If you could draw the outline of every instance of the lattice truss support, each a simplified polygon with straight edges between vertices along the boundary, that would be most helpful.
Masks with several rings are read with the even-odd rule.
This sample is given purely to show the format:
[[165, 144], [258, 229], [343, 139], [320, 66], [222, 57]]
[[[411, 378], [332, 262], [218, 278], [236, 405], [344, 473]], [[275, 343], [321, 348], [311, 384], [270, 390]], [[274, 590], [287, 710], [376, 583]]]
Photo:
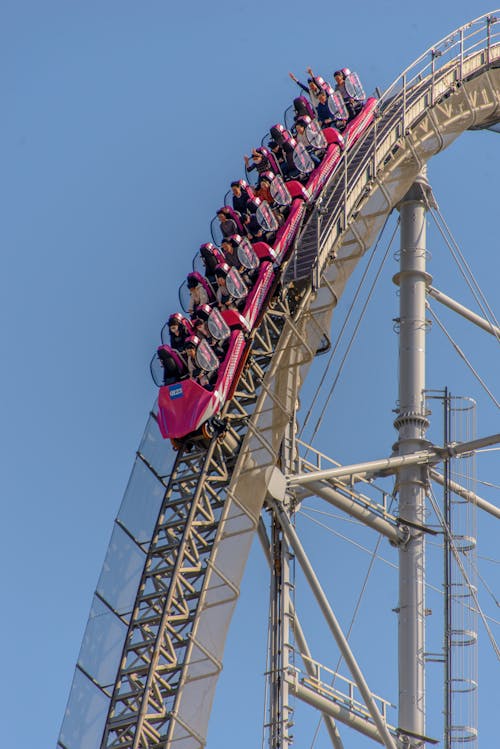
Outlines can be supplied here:
[[[227, 432], [209, 443], [197, 443], [181, 448], [169, 479], [159, 516], [147, 556], [126, 639], [119, 672], [110, 705], [106, 727], [101, 746], [140, 749], [156, 747], [171, 739], [175, 724], [183, 720], [176, 713], [176, 703], [186, 677], [187, 663], [192, 670], [199, 651], [211, 661], [214, 675], [221, 670], [221, 662], [198, 640], [194, 628], [200, 603], [208, 607], [235, 601], [239, 592], [210, 559], [222, 527], [221, 520], [234, 465], [241, 445], [243, 436], [285, 323], [291, 319], [297, 300], [290, 294], [275, 300], [271, 309], [267, 312], [252, 341], [247, 365], [234, 396], [223, 413], [227, 424]], [[184, 725], [185, 732], [190, 733], [189, 725]]]

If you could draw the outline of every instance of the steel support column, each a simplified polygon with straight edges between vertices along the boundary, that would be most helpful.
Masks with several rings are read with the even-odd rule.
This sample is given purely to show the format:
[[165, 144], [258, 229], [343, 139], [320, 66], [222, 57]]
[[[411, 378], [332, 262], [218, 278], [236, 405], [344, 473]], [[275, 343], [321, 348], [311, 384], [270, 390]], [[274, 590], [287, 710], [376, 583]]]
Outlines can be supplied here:
[[381, 743], [388, 749], [396, 749], [396, 742], [390, 733], [386, 723], [379, 711], [369, 687], [349, 645], [348, 641], [343, 632], [297, 535], [281, 503], [271, 500], [272, 506], [276, 513], [285, 535], [292, 549], [316, 600], [335, 639], [347, 666], [358, 688], [368, 710], [378, 731]]
[[[308, 675], [316, 679], [317, 673], [312, 661], [312, 656], [299, 619], [298, 615], [295, 610], [293, 602], [290, 597], [290, 614], [292, 622], [294, 639], [303, 662], [304, 667]], [[344, 749], [343, 743], [340, 736], [334, 719], [330, 714], [323, 712], [322, 717], [331, 740], [334, 749]], [[261, 516], [259, 523], [258, 530], [259, 539], [270, 568], [272, 568], [273, 562], [271, 552], [271, 548], [267, 532]]]
[[[398, 448], [399, 455], [418, 452], [426, 446], [425, 433], [428, 426], [424, 400], [425, 379], [426, 291], [430, 278], [426, 272], [426, 212], [430, 193], [424, 169], [398, 206], [401, 216], [400, 271], [394, 280], [400, 286], [399, 383], [398, 415], [394, 424], [399, 433]], [[399, 617], [398, 628], [399, 698], [399, 728], [422, 737], [425, 733], [425, 670], [424, 666], [425, 634], [424, 620], [425, 538], [423, 533], [414, 529], [407, 544], [399, 549]], [[399, 516], [417, 527], [425, 524], [425, 466], [401, 466], [398, 472], [399, 498]], [[411, 738], [411, 746], [423, 746], [423, 742]]]
[[271, 531], [272, 545], [271, 576], [270, 657], [269, 726], [269, 749], [289, 749], [291, 741], [290, 729], [293, 713], [290, 703], [289, 686], [286, 676], [289, 668], [291, 647], [290, 634], [290, 619], [291, 615], [289, 553], [287, 544], [278, 521], [273, 516]]

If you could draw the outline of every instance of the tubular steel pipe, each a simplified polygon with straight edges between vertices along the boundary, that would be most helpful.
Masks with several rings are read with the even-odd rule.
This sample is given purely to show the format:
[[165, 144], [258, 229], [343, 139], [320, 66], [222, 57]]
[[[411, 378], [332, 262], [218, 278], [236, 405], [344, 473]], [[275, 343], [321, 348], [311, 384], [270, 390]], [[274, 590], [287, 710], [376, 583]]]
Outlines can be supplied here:
[[475, 313], [466, 307], [432, 286], [427, 287], [427, 293], [432, 297], [445, 306], [459, 314], [498, 339], [500, 339], [500, 328], [481, 316]]
[[[451, 491], [475, 505], [480, 509], [499, 519], [500, 519], [500, 508], [496, 506], [479, 496], [475, 493], [467, 489], [456, 482], [448, 479], [448, 483]], [[436, 470], [431, 468], [429, 473], [431, 478], [441, 485], [445, 486], [445, 479], [443, 475]]]
[[[304, 655], [303, 662], [306, 671], [309, 676], [315, 678], [316, 672], [312, 663], [312, 656], [299, 619], [291, 598], [289, 602], [293, 631], [300, 655]], [[336, 725], [334, 718], [331, 713], [322, 711], [322, 717], [331, 740], [332, 746], [336, 749], [345, 749]], [[265, 557], [270, 567], [272, 566], [272, 559], [270, 549], [270, 543], [262, 517], [259, 519], [258, 534]]]
[[378, 709], [363, 675], [337, 620], [296, 533], [282, 505], [278, 502], [272, 501], [280, 523], [289, 543], [292, 548], [305, 576], [348, 667], [379, 733], [381, 743], [388, 749], [397, 749], [396, 744], [387, 727]]
[[352, 711], [326, 698], [304, 685], [298, 682], [291, 683], [291, 691], [297, 698], [321, 711], [324, 714], [328, 714], [338, 721], [347, 725], [380, 744], [384, 743], [381, 738], [376, 726], [368, 722], [365, 718], [358, 716]]
[[390, 522], [374, 512], [356, 503], [352, 500], [338, 492], [332, 487], [320, 482], [312, 482], [309, 486], [314, 493], [328, 502], [338, 508], [372, 528], [386, 537], [393, 543], [397, 545], [403, 540], [402, 535], [395, 524]]
[[[425, 380], [426, 288], [430, 280], [426, 270], [426, 211], [430, 192], [424, 168], [415, 182], [398, 206], [401, 218], [400, 229], [400, 271], [395, 281], [400, 286], [399, 375], [398, 415], [394, 423], [399, 432], [398, 447], [399, 455], [414, 454], [425, 447], [425, 435], [428, 424], [424, 401]], [[425, 735], [425, 545], [425, 534], [414, 529], [406, 546], [400, 546], [399, 559], [398, 667], [399, 671], [399, 713], [398, 724], [401, 729], [417, 735]], [[399, 494], [399, 517], [415, 527], [425, 525], [425, 469], [416, 465], [402, 466], [398, 472]]]

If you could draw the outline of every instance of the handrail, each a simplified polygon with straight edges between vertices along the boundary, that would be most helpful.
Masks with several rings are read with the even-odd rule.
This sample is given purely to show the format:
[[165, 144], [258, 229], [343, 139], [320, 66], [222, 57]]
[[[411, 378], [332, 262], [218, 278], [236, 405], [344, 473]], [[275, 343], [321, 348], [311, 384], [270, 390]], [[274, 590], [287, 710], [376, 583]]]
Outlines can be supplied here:
[[[364, 702], [355, 695], [360, 690], [355, 681], [326, 666], [315, 659], [305, 654], [301, 654], [302, 660], [310, 664], [311, 668], [315, 675], [302, 674], [301, 669], [297, 666], [290, 667], [290, 672], [300, 679], [309, 684], [318, 691], [329, 695], [332, 699], [340, 701], [354, 709], [364, 716], [369, 717], [368, 711]], [[372, 692], [373, 698], [377, 705], [383, 718], [387, 721], [388, 710], [397, 708], [392, 702]], [[335, 686], [336, 681], [342, 682], [340, 687]], [[347, 690], [342, 692], [342, 687]]]
[[[430, 84], [433, 105], [443, 92], [439, 90], [439, 83], [447, 77], [456, 75], [457, 70], [463, 77], [464, 63], [482, 50], [486, 50], [485, 46], [478, 47], [477, 39], [473, 47], [464, 47], [464, 39], [476, 35], [478, 30], [464, 38], [458, 28], [460, 50], [455, 56], [441, 64], [442, 55], [438, 54], [437, 44], [415, 62], [422, 61], [430, 51], [432, 56], [431, 63], [439, 58], [440, 64], [429, 71], [425, 77], [421, 72], [411, 80], [416, 81], [410, 88], [406, 76], [415, 64], [406, 69], [382, 96], [381, 117], [345, 157], [344, 168], [335, 172], [324, 191], [327, 195], [321, 205], [323, 217], [317, 239], [320, 248], [335, 226], [339, 227], [340, 231], [345, 231], [348, 225], [348, 217], [354, 206], [348, 206], [354, 189], [364, 172], [369, 176], [363, 181], [365, 185], [377, 177], [377, 173], [369, 163], [379, 166], [388, 158], [398, 139], [406, 134], [406, 129], [409, 125], [407, 114], [411, 107], [417, 106], [428, 93]], [[480, 20], [486, 18], [488, 33], [481, 41], [487, 43], [487, 59], [491, 61], [492, 38], [500, 37], [500, 22], [498, 28], [498, 34], [491, 34], [491, 27], [498, 19], [483, 15]], [[330, 252], [320, 252], [312, 269], [313, 277], [320, 278], [324, 264]], [[372, 140], [364, 156], [353, 169], [353, 159], [359, 149], [368, 140]], [[448, 44], [448, 50], [455, 47], [452, 33], [438, 44]], [[348, 180], [349, 190], [345, 187], [346, 170], [351, 169]], [[394, 93], [397, 82], [403, 81], [403, 87]], [[477, 22], [472, 22], [463, 28], [471, 28]], [[339, 197], [339, 186], [343, 183], [343, 189]], [[472, 48], [477, 51], [473, 54], [469, 54]], [[458, 77], [453, 82], [458, 83]]]
[[[464, 40], [476, 36], [482, 29], [475, 29], [471, 34], [464, 36], [465, 31], [474, 27], [482, 22], [481, 28], [485, 28], [487, 43], [485, 47], [488, 51], [493, 37], [500, 36], [500, 23], [497, 34], [491, 34], [491, 26], [495, 23], [500, 21], [500, 8], [479, 17], [458, 28], [429, 48], [406, 68], [389, 86], [380, 98], [382, 104], [392, 97], [399, 82], [406, 82], [406, 86], [411, 85], [428, 67], [430, 63], [431, 67], [434, 60], [444, 58], [444, 53], [454, 48], [458, 43], [461, 48], [462, 60], [464, 54], [478, 47], [477, 43], [469, 48], [464, 47]], [[411, 76], [408, 74], [430, 56], [430, 60], [424, 68]], [[445, 57], [444, 63], [450, 62]]]

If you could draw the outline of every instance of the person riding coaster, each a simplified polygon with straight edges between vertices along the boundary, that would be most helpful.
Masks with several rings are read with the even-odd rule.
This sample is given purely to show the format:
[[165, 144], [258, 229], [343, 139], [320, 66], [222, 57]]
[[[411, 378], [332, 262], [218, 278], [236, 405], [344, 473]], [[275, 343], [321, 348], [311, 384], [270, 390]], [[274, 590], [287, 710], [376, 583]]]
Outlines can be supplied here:
[[286, 218], [289, 209], [294, 198], [300, 198], [306, 202], [309, 202], [309, 195], [303, 184], [297, 180], [289, 180], [285, 182], [282, 177], [271, 172], [267, 172], [263, 174], [261, 179], [265, 179], [269, 185], [269, 190], [273, 203]]
[[[207, 329], [213, 341], [224, 343], [232, 331], [236, 330], [240, 331], [249, 332], [249, 327], [247, 321], [239, 311], [235, 309], [220, 310], [217, 306], [203, 305], [197, 308], [195, 317], [192, 322], [194, 329], [200, 320], [205, 324], [203, 330]], [[272, 252], [272, 248], [265, 246], [268, 253]], [[266, 251], [262, 250], [262, 255], [266, 256]]]
[[248, 289], [252, 287], [257, 277], [260, 260], [248, 238], [240, 235], [234, 235], [227, 240], [225, 247], [229, 250], [229, 244], [231, 247], [231, 252], [226, 255], [228, 264], [237, 269], [241, 277]]
[[216, 267], [215, 273], [218, 286], [216, 296], [216, 302], [221, 310], [234, 309], [243, 309], [248, 290], [237, 269], [231, 267], [226, 263], [222, 263]]
[[190, 321], [180, 313], [177, 312], [170, 315], [167, 321], [161, 331], [161, 339], [163, 344], [167, 344], [167, 334], [168, 336], [168, 341], [171, 348], [181, 352], [184, 350], [186, 340], [193, 332]]
[[193, 321], [193, 326], [196, 333], [200, 339], [207, 341], [220, 361], [224, 359], [229, 345], [229, 338], [231, 331], [228, 325], [217, 308], [213, 308], [208, 305], [203, 305], [196, 310], [196, 316]]
[[250, 212], [245, 219], [246, 233], [251, 243], [262, 241], [272, 245], [274, 240], [275, 234], [279, 227], [278, 221], [268, 203], [257, 197], [249, 203]]
[[293, 99], [293, 107], [295, 114], [294, 118], [295, 120], [300, 117], [307, 116], [311, 117], [312, 119], [316, 117], [315, 111], [313, 107], [309, 101], [303, 96]]
[[320, 91], [324, 91], [326, 93], [327, 97], [333, 94], [334, 93], [334, 89], [329, 82], [324, 79], [320, 76], [317, 76], [316, 79], [317, 84]]
[[354, 72], [351, 72], [349, 68], [343, 68], [334, 72], [334, 78], [336, 82], [335, 91], [339, 93], [342, 98], [348, 113], [348, 121], [352, 120], [361, 110], [365, 102], [366, 95], [358, 75]]
[[310, 116], [304, 116], [297, 119], [295, 125], [295, 138], [297, 142], [305, 148], [316, 166], [320, 163], [326, 151], [328, 142], [319, 124], [316, 120], [311, 120]]
[[267, 171], [272, 171], [277, 174], [281, 174], [281, 168], [276, 154], [271, 149], [271, 147], [261, 146], [252, 150], [252, 154], [253, 164], [250, 164], [249, 158], [245, 156], [245, 169], [247, 176], [255, 168], [258, 176]]
[[150, 370], [154, 381], [159, 387], [163, 386], [167, 386], [179, 381], [183, 377], [187, 377], [187, 367], [178, 351], [167, 345], [161, 345], [157, 350], [150, 363]]
[[183, 310], [191, 316], [192, 316], [197, 306], [208, 303], [213, 303], [215, 298], [214, 292], [208, 280], [200, 272], [194, 271], [188, 274], [187, 278], [183, 283], [179, 289], [179, 299]]
[[195, 256], [193, 260], [193, 271], [204, 275], [208, 282], [215, 288], [215, 269], [217, 265], [225, 259], [222, 251], [214, 244], [209, 242], [201, 245], [199, 251]]
[[202, 340], [198, 335], [193, 335], [188, 338], [186, 342], [185, 351], [187, 359], [188, 376], [207, 390], [212, 390], [217, 377], [217, 371], [219, 364], [219, 360], [207, 340]]
[[[236, 211], [241, 218], [248, 212], [248, 202], [253, 199], [254, 193], [252, 188], [245, 179], [239, 179], [241, 180], [231, 182], [232, 204], [234, 211]], [[228, 195], [226, 193], [225, 203], [227, 203]]]
[[[237, 232], [243, 232], [242, 216], [230, 206], [222, 206], [217, 212], [215, 218], [217, 218], [219, 222], [219, 230], [222, 236], [229, 236]], [[212, 222], [212, 226], [215, 220], [214, 218]], [[212, 236], [214, 236], [214, 232], [212, 230]]]
[[307, 86], [299, 81], [293, 73], [289, 73], [290, 78], [306, 93], [308, 94], [313, 106], [316, 107], [318, 103], [318, 97], [321, 91], [324, 90], [329, 94], [333, 90], [328, 82], [324, 80], [321, 76], [316, 76], [310, 67], [308, 67], [306, 72], [310, 75], [307, 81]]
[[281, 123], [270, 127], [270, 133], [274, 140], [279, 143], [285, 158], [286, 166], [285, 164], [284, 175], [285, 180], [292, 180], [307, 181], [308, 176], [315, 166], [314, 162], [303, 143], [297, 141], [285, 127]]

